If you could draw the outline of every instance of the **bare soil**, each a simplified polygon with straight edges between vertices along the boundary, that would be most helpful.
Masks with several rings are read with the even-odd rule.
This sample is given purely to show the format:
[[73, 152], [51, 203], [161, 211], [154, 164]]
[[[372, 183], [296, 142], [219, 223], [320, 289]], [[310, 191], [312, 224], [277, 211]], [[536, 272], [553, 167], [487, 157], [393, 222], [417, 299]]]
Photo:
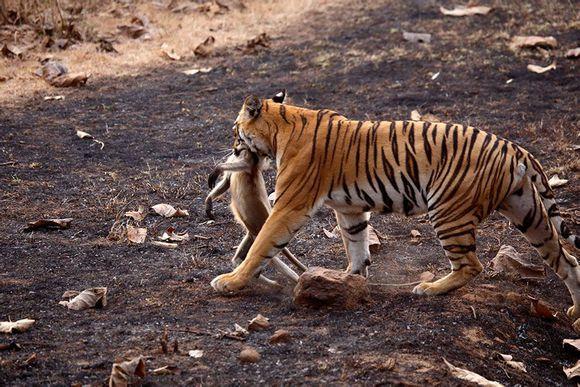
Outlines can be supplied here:
[[[17, 342], [23, 349], [0, 351], [0, 385], [106, 384], [113, 360], [139, 355], [147, 356], [146, 384], [339, 384], [462, 385], [447, 372], [443, 359], [507, 385], [567, 385], [562, 367], [575, 363], [577, 355], [562, 348], [562, 339], [577, 337], [564, 313], [571, 300], [562, 282], [550, 271], [544, 280], [516, 281], [486, 271], [466, 287], [441, 297], [422, 297], [411, 294], [411, 288], [372, 286], [372, 302], [355, 310], [309, 309], [293, 306], [290, 287], [277, 292], [258, 284], [230, 297], [216, 294], [209, 285], [212, 278], [231, 269], [229, 260], [243, 234], [229, 213], [226, 201], [216, 204], [216, 222], [208, 225], [203, 209], [206, 176], [232, 143], [231, 124], [246, 94], [266, 96], [286, 87], [296, 104], [317, 108], [331, 108], [353, 118], [407, 119], [412, 109], [434, 113], [444, 120], [470, 124], [511, 139], [534, 153], [549, 171], [571, 180], [556, 192], [565, 218], [578, 233], [578, 154], [570, 147], [578, 141], [578, 62], [563, 58], [563, 51], [576, 46], [580, 38], [572, 4], [566, 1], [495, 2], [490, 15], [465, 18], [442, 17], [435, 1], [385, 1], [324, 3], [324, 10], [309, 13], [284, 32], [273, 36], [270, 48], [248, 53], [229, 48], [212, 57], [144, 68], [138, 76], [92, 78], [85, 88], [51, 92], [66, 95], [65, 101], [43, 101], [44, 91], [0, 108], [0, 320], [31, 318], [38, 321], [27, 333], [0, 336], [0, 343]], [[426, 219], [374, 215], [371, 223], [384, 237], [380, 250], [374, 254], [369, 283], [413, 282], [426, 269], [443, 276], [450, 268]], [[153, 239], [169, 226], [200, 236], [172, 250], [111, 240], [125, 224], [124, 211], [164, 202], [190, 211], [190, 217], [169, 220], [151, 216], [142, 222]], [[335, 226], [331, 211], [324, 209], [297, 236], [289, 247], [306, 264], [340, 269], [347, 265], [342, 245], [322, 232]], [[502, 244], [509, 244], [538, 263], [540, 257], [503, 217], [494, 215], [479, 227], [478, 255], [486, 267]], [[554, 35], [559, 41], [557, 70], [537, 75], [526, 70], [527, 63], [550, 64], [550, 57], [513, 53], [506, 45], [510, 35]], [[57, 304], [64, 290], [108, 286], [110, 303], [104, 309], [73, 312]], [[252, 333], [243, 343], [220, 335], [260, 313], [270, 318], [272, 329]], [[25, 223], [43, 217], [74, 217], [69, 230], [22, 233]], [[553, 321], [530, 315], [527, 295], [541, 299], [559, 313]], [[401, 30], [433, 33], [432, 44], [414, 44], [402, 40]], [[248, 344], [262, 353], [257, 364], [240, 364], [237, 354]], [[293, 337], [289, 344], [270, 345], [268, 339], [275, 329], [287, 329]], [[526, 374], [497, 359], [497, 353], [510, 354], [527, 366]], [[165, 332], [179, 344], [179, 352], [162, 353], [160, 343]], [[149, 371], [171, 363], [181, 370], [176, 375], [156, 376]], [[183, 75], [183, 68], [213, 66], [208, 74]], [[74, 129], [89, 132], [105, 145], [75, 137]], [[200, 360], [187, 356], [192, 348], [205, 351]], [[416, 244], [409, 234], [414, 228], [423, 234]], [[24, 363], [35, 352], [36, 362]]]

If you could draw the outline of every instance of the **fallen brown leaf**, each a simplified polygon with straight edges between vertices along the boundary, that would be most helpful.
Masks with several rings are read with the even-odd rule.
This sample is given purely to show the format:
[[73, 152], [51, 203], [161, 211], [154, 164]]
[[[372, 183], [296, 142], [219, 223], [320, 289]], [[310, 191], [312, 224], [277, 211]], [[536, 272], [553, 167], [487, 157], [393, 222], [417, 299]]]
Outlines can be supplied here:
[[197, 56], [202, 57], [206, 57], [211, 55], [213, 51], [215, 42], [215, 38], [212, 36], [207, 37], [204, 41], [194, 49], [194, 54]]
[[246, 347], [241, 351], [239, 355], [239, 359], [241, 362], [248, 363], [254, 363], [258, 362], [261, 358], [261, 356], [254, 348], [250, 347]]
[[29, 319], [23, 319], [13, 322], [0, 322], [0, 333], [21, 333], [27, 331], [35, 322], [35, 320]]
[[61, 219], [41, 219], [33, 222], [29, 222], [27, 226], [22, 230], [26, 232], [39, 229], [46, 229], [51, 230], [62, 229], [66, 229], [70, 228], [70, 225], [73, 219], [71, 218], [65, 218]]
[[478, 15], [486, 15], [493, 9], [486, 6], [467, 6], [469, 7], [461, 6], [457, 6], [453, 9], [447, 9], [443, 7], [440, 7], [440, 11], [443, 15], [450, 16], [457, 16], [455, 17]]
[[133, 219], [138, 222], [142, 221], [147, 215], [147, 210], [145, 206], [140, 205], [137, 211], [126, 211], [124, 215]]
[[568, 183], [568, 180], [566, 179], [561, 179], [557, 174], [553, 176], [548, 180], [549, 187], [550, 186], [552, 188], [557, 188], [563, 186]]
[[204, 351], [202, 350], [190, 350], [188, 353], [189, 356], [193, 358], [199, 358], [203, 357], [204, 353]]
[[528, 48], [540, 47], [549, 49], [558, 47], [557, 41], [554, 37], [550, 36], [546, 37], [538, 36], [514, 36], [511, 40], [509, 47], [515, 51], [523, 49]]
[[177, 233], [175, 229], [176, 228], [170, 227], [163, 233], [163, 235], [158, 238], [162, 241], [176, 242], [180, 242], [185, 241], [190, 239], [188, 234], [187, 232], [181, 233]]
[[528, 64], [527, 69], [532, 72], [540, 74], [556, 69], [556, 62], [553, 62], [553, 63], [545, 67], [537, 66], [539, 65]]
[[126, 229], [126, 233], [127, 239], [129, 242], [137, 244], [141, 244], [145, 242], [147, 234], [147, 228], [141, 228], [130, 225], [127, 225]]
[[580, 352], [580, 339], [564, 339], [563, 342], [563, 346], [566, 348], [570, 348]]
[[169, 45], [165, 43], [163, 43], [161, 47], [161, 51], [164, 56], [172, 60], [179, 61], [182, 57], [176, 53], [174, 49], [174, 48], [169, 47]]
[[413, 229], [414, 230], [411, 230], [410, 234], [413, 238], [417, 238], [421, 237], [421, 233], [417, 230]]
[[429, 113], [422, 115], [416, 110], [411, 111], [410, 119], [414, 121], [436, 122], [442, 122], [442, 120], [437, 116], [433, 114]]
[[538, 299], [528, 296], [531, 302], [530, 305], [530, 314], [533, 316], [539, 317], [544, 319], [551, 320], [555, 319], [557, 315], [551, 308], [542, 301]]
[[63, 294], [63, 298], [73, 298], [67, 301], [60, 301], [59, 304], [68, 308], [69, 309], [78, 311], [91, 308], [104, 308], [107, 304], [107, 287], [96, 287], [94, 288], [86, 289], [79, 293], [75, 291], [67, 291]]
[[88, 138], [86, 139], [92, 139], [94, 138], [90, 133], [79, 130], [76, 130], [76, 136], [82, 139]]
[[17, 58], [22, 59], [26, 49], [13, 45], [8, 44], [4, 44], [0, 49], [0, 53], [9, 58]]
[[248, 331], [255, 331], [259, 330], [268, 329], [270, 326], [269, 319], [266, 317], [260, 314], [259, 314], [251, 320], [249, 322], [248, 327]]
[[563, 370], [566, 375], [568, 380], [570, 380], [576, 377], [580, 377], [580, 360], [578, 360], [574, 366], [568, 368], [564, 367]]
[[330, 239], [335, 239], [339, 237], [334, 233], [330, 231], [329, 231], [325, 228], [323, 228], [323, 231], [326, 236]]
[[527, 373], [527, 371], [524, 363], [522, 362], [514, 361], [512, 355], [503, 354], [499, 353], [499, 357], [508, 365], [513, 368], [522, 372]]
[[532, 279], [543, 278], [545, 275], [545, 267], [542, 265], [535, 265], [520, 255], [512, 246], [506, 245], [502, 245], [496, 255], [491, 262], [494, 273], [504, 273], [508, 275], [516, 276], [523, 279], [527, 279], [532, 278]]
[[22, 349], [21, 345], [14, 341], [9, 342], [11, 343], [1, 343], [0, 346], [0, 351], [7, 350], [18, 350]]
[[267, 48], [270, 44], [270, 37], [265, 33], [260, 33], [260, 34], [246, 42], [246, 50], [249, 51], [255, 50], [259, 47]]
[[167, 218], [174, 217], [182, 217], [189, 216], [189, 214], [187, 210], [176, 209], [172, 206], [168, 204], [162, 203], [152, 206], [153, 211], [159, 215], [163, 216]]
[[414, 121], [420, 121], [421, 119], [421, 114], [417, 111], [419, 110], [413, 110], [410, 115], [410, 119]]
[[452, 375], [457, 378], [485, 387], [503, 387], [503, 384], [493, 381], [491, 381], [476, 373], [468, 370], [457, 367], [448, 362], [444, 357], [443, 360], [449, 369]]
[[131, 360], [113, 364], [111, 374], [109, 381], [109, 387], [125, 387], [129, 385], [136, 385], [140, 384], [142, 378], [144, 378], [146, 374], [146, 368], [144, 360], [142, 356], [140, 356]]
[[430, 43], [431, 41], [431, 34], [427, 33], [419, 33], [407, 32], [403, 31], [403, 36], [404, 40], [415, 43]]
[[90, 76], [90, 74], [83, 73], [79, 72], [80, 73], [73, 73], [61, 75], [57, 77], [53, 78], [47, 80], [52, 86], [64, 88], [65, 87], [78, 87], [86, 84], [87, 81]]
[[578, 58], [580, 55], [580, 47], [576, 47], [578, 48], [571, 49], [567, 51], [566, 50], [565, 56], [568, 58]]

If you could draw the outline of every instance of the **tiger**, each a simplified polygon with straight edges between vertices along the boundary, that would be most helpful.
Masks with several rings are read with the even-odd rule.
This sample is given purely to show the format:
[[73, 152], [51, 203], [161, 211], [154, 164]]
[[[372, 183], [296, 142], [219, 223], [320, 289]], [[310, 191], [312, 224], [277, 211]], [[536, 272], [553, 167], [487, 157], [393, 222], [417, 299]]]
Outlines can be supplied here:
[[493, 134], [465, 125], [410, 120], [398, 121], [368, 121], [352, 120], [332, 110], [314, 110], [282, 103], [277, 99], [260, 99], [254, 95], [245, 99], [233, 126], [235, 149], [248, 149], [261, 157], [271, 157], [276, 167], [275, 200], [272, 211], [242, 263], [231, 272], [217, 276], [210, 283], [217, 292], [231, 292], [243, 288], [262, 265], [287, 245], [299, 229], [324, 205], [333, 209], [339, 225], [348, 261], [347, 272], [367, 276], [371, 260], [368, 242], [368, 227], [371, 213], [399, 213], [408, 216], [426, 214], [451, 266], [451, 272], [438, 280], [421, 282], [412, 291], [419, 295], [440, 295], [461, 287], [482, 272], [483, 267], [476, 255], [476, 227], [495, 210], [509, 219], [523, 234], [568, 288], [573, 303], [566, 313], [573, 319], [580, 319], [580, 269], [577, 259], [564, 248], [560, 236], [578, 250], [580, 240], [564, 223], [545, 174], [539, 162], [527, 151], [520, 146]]
[[[255, 238], [268, 217], [271, 210], [262, 171], [268, 168], [268, 160], [257, 156], [247, 150], [232, 153], [224, 163], [218, 164], [215, 169], [208, 177], [208, 185], [212, 189], [205, 199], [206, 213], [207, 218], [213, 219], [212, 208], [212, 201], [229, 190], [231, 195], [231, 202], [230, 207], [235, 218], [245, 229], [246, 233], [242, 241], [238, 246], [232, 261], [234, 267], [240, 264], [245, 258]], [[295, 283], [298, 279], [298, 274], [278, 258], [273, 258], [272, 263], [282, 274]], [[281, 252], [302, 272], [308, 269], [285, 247]], [[258, 278], [262, 282], [269, 285], [278, 285], [278, 283], [260, 274]], [[222, 179], [217, 183], [218, 176], [223, 173]]]

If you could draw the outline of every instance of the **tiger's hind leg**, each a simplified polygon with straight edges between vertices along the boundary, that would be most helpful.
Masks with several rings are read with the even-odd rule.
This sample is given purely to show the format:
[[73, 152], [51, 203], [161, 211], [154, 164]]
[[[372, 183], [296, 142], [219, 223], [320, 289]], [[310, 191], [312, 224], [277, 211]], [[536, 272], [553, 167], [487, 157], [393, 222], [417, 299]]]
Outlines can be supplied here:
[[561, 244], [558, 233], [551, 220], [536, 187], [527, 180], [523, 184], [522, 188], [517, 190], [503, 201], [499, 209], [502, 214], [511, 220], [537, 250], [540, 254], [545, 264], [551, 267], [564, 282], [570, 293], [574, 304], [568, 311], [569, 318], [580, 319], [580, 267], [576, 258], [566, 251]]
[[413, 289], [413, 293], [417, 294], [434, 295], [443, 294], [463, 286], [482, 271], [483, 267], [476, 256], [475, 249], [475, 222], [469, 222], [458, 225], [445, 223], [439, 224], [435, 221], [435, 227], [438, 237], [447, 257], [451, 264], [452, 272], [440, 279], [433, 282], [422, 282]]

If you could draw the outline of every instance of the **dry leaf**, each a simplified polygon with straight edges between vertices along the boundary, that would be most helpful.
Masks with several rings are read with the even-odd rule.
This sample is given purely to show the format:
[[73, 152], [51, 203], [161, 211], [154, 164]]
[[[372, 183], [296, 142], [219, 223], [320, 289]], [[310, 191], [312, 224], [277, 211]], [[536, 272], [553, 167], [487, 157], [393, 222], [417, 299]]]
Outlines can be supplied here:
[[549, 320], [552, 320], [556, 318], [557, 314], [553, 312], [553, 310], [543, 302], [541, 300], [528, 296], [531, 301], [530, 306], [530, 315], [534, 316]]
[[580, 352], [580, 339], [564, 339], [563, 342], [563, 346], [566, 348], [570, 348], [575, 349], [575, 350]]
[[254, 348], [250, 347], [246, 347], [240, 352], [239, 356], [239, 360], [242, 362], [247, 363], [254, 363], [258, 362], [261, 358], [261, 356]]
[[187, 75], [194, 75], [200, 73], [207, 73], [209, 72], [214, 68], [210, 67], [205, 67], [201, 68], [196, 68], [182, 71], [182, 73], [186, 74]]
[[537, 36], [514, 36], [511, 41], [509, 45], [510, 48], [515, 51], [526, 48], [540, 47], [549, 49], [558, 47], [557, 40], [551, 36], [547, 37]]
[[413, 229], [414, 230], [411, 230], [410, 234], [413, 238], [417, 238], [421, 237], [421, 233], [417, 230]]
[[416, 110], [413, 110], [410, 116], [411, 120], [416, 121], [421, 121], [421, 117], [420, 113]]
[[76, 130], [76, 136], [82, 139], [88, 138], [86, 139], [92, 139], [94, 138], [90, 133], [79, 130]]
[[185, 241], [190, 239], [188, 232], [180, 233], [175, 232], [175, 228], [171, 227], [169, 227], [163, 234], [163, 235], [157, 238], [161, 240], [161, 241], [180, 242]]
[[0, 322], [0, 333], [21, 333], [27, 331], [35, 322], [35, 320], [29, 319], [23, 319], [13, 322]]
[[177, 366], [172, 365], [168, 365], [166, 366], [160, 367], [153, 370], [152, 373], [154, 375], [171, 375], [177, 373], [178, 373], [179, 369]]
[[161, 52], [169, 59], [177, 61], [181, 59], [181, 56], [176, 53], [174, 49], [170, 47], [165, 43], [163, 43], [161, 47]]
[[194, 53], [196, 56], [205, 57], [210, 56], [213, 51], [215, 42], [215, 38], [213, 36], [209, 36], [208, 38], [194, 49]]
[[251, 39], [246, 42], [246, 51], [252, 51], [256, 50], [260, 46], [265, 48], [269, 47], [270, 38], [269, 37], [266, 33], [260, 33], [259, 35]]
[[557, 188], [563, 186], [568, 183], [568, 180], [566, 179], [560, 179], [558, 175], [557, 174], [553, 176], [548, 180], [548, 183], [551, 188]]
[[182, 217], [189, 216], [189, 214], [187, 210], [176, 209], [172, 206], [168, 204], [162, 203], [160, 204], [154, 205], [152, 208], [154, 211], [156, 213], [167, 218], [174, 217]]
[[496, 255], [491, 262], [493, 271], [497, 273], [503, 272], [509, 275], [515, 275], [523, 279], [527, 279], [532, 278], [532, 279], [543, 278], [545, 275], [545, 267], [542, 265], [535, 265], [520, 255], [512, 246], [506, 245], [502, 245]]
[[65, 218], [61, 219], [41, 219], [33, 222], [29, 222], [27, 226], [22, 230], [26, 232], [39, 229], [47, 229], [51, 230], [60, 229], [68, 229], [73, 219], [71, 218]]
[[403, 31], [403, 38], [408, 41], [410, 42], [417, 43], [430, 43], [431, 41], [431, 34], [427, 33], [419, 33], [407, 32]]
[[580, 56], [580, 47], [576, 47], [578, 48], [571, 49], [566, 52], [565, 55], [568, 58], [576, 58]]
[[512, 355], [503, 354], [499, 353], [500, 358], [508, 365], [513, 368], [522, 372], [527, 373], [527, 371], [524, 363], [522, 362], [514, 361]]
[[142, 221], [147, 215], [147, 211], [145, 207], [140, 205], [137, 211], [126, 211], [124, 215], [133, 219], [138, 222]]
[[199, 358], [203, 357], [204, 353], [204, 351], [202, 350], [190, 350], [188, 353], [189, 356], [195, 358]]
[[[107, 287], [94, 287], [96, 288], [85, 289], [69, 301], [60, 301], [59, 304], [68, 308], [69, 309], [78, 311], [91, 308], [104, 308], [107, 304]], [[63, 294], [62, 298], [70, 298], [76, 291], [68, 291]]]
[[369, 248], [371, 252], [376, 253], [380, 248], [381, 243], [379, 237], [377, 233], [373, 227], [369, 225], [368, 228], [368, 238]]
[[410, 119], [414, 121], [436, 122], [442, 122], [440, 118], [433, 114], [429, 113], [422, 115], [416, 110], [413, 110], [411, 113]]
[[269, 318], [266, 317], [260, 314], [259, 313], [256, 317], [249, 321], [248, 327], [248, 331], [254, 331], [266, 329], [270, 327]]
[[1, 53], [5, 56], [11, 58], [17, 58], [22, 59], [23, 55], [26, 50], [26, 49], [16, 46], [8, 44], [4, 44], [0, 49], [0, 53]]
[[141, 244], [145, 242], [147, 234], [147, 228], [143, 228], [135, 227], [131, 225], [127, 225], [126, 231], [127, 239], [129, 242], [137, 244]]
[[131, 360], [113, 364], [111, 374], [109, 381], [109, 387], [125, 387], [129, 385], [136, 385], [140, 384], [142, 378], [144, 378], [146, 374], [146, 368], [144, 360], [142, 356], [140, 356]]
[[56, 87], [78, 87], [86, 84], [87, 81], [91, 74], [81, 73], [76, 73], [66, 74], [53, 78], [47, 81], [53, 86]]
[[491, 381], [476, 373], [468, 370], [457, 367], [448, 362], [444, 357], [443, 360], [448, 367], [454, 377], [485, 387], [503, 387], [503, 384], [493, 381]]
[[172, 249], [176, 249], [179, 245], [177, 243], [158, 241], [151, 241], [151, 244], [160, 247]]
[[440, 11], [443, 15], [450, 16], [454, 16], [458, 17], [463, 16], [482, 15], [486, 15], [490, 12], [492, 8], [485, 6], [467, 6], [469, 7], [461, 6], [456, 6], [455, 8], [450, 10], [440, 6]]
[[335, 239], [339, 237], [338, 236], [332, 232], [327, 230], [326, 228], [323, 228], [323, 231], [326, 236], [331, 239]]
[[580, 360], [578, 360], [574, 366], [568, 368], [564, 367], [563, 370], [566, 375], [568, 380], [570, 380], [576, 377], [580, 377]]
[[63, 100], [66, 98], [62, 95], [58, 95], [54, 96], [46, 96], [43, 98], [45, 101], [58, 100]]
[[529, 64], [527, 67], [528, 70], [532, 72], [540, 74], [556, 69], [556, 62], [553, 62], [553, 63], [545, 67], [542, 67], [537, 65]]

